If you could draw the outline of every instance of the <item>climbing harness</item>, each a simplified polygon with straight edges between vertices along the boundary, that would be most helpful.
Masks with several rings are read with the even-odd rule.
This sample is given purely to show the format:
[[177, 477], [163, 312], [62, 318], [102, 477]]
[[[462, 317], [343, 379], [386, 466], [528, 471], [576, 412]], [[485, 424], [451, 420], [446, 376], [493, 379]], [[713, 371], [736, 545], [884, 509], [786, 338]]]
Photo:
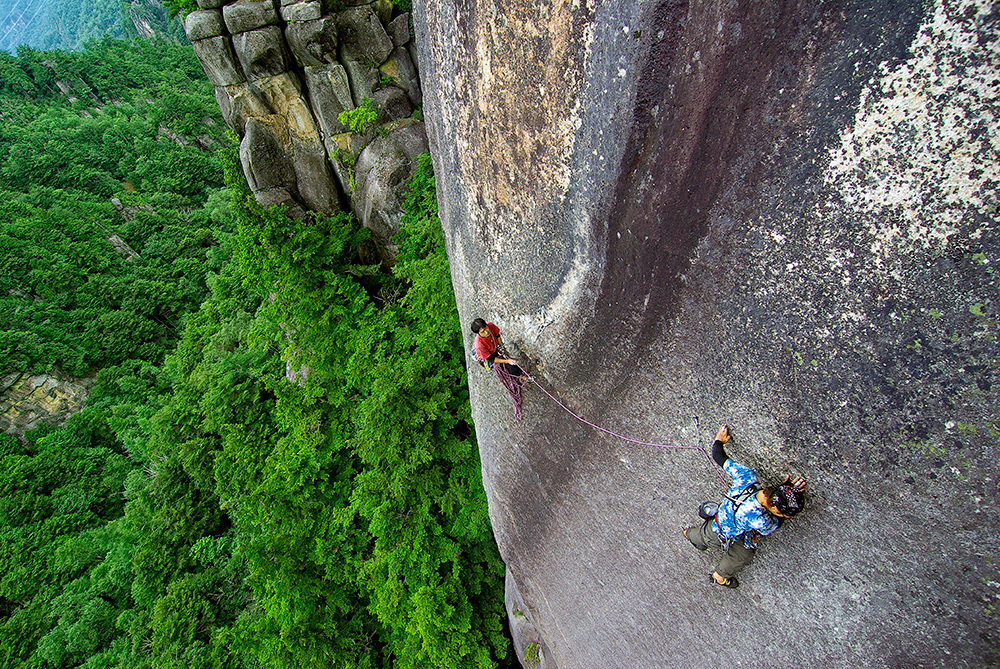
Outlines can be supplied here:
[[[495, 363], [490, 364], [488, 360], [479, 360], [478, 355], [473, 347], [473, 355], [484, 367], [493, 371], [510, 396], [514, 407], [515, 420], [519, 423], [522, 417], [521, 404], [521, 384], [507, 371], [504, 363]], [[511, 359], [504, 345], [497, 340], [487, 324], [487, 329], [490, 333], [489, 339], [496, 344], [494, 356], [501, 356], [506, 359]]]
[[[733, 518], [735, 519], [740, 507], [755, 496], [763, 487], [755, 480], [734, 497], [728, 495], [724, 495], [725, 499], [733, 504]], [[716, 513], [709, 519], [716, 526], [718, 534], [724, 550], [728, 550], [732, 543], [741, 538], [746, 534], [749, 534], [751, 542], [756, 546], [757, 542], [757, 532], [751, 529], [735, 537], [729, 537], [722, 533], [722, 526], [718, 519], [718, 511], [722, 509], [716, 504]], [[707, 502], [702, 505], [703, 507], [711, 503]], [[699, 508], [699, 516], [701, 511]]]

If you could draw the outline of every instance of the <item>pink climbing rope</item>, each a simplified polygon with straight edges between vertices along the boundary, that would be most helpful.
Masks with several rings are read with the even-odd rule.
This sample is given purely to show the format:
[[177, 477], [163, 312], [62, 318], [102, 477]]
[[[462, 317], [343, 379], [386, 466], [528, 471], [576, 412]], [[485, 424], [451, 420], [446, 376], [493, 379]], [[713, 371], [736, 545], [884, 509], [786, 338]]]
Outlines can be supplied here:
[[[515, 420], [519, 423], [522, 417], [521, 404], [521, 393], [522, 387], [518, 382], [506, 369], [504, 363], [494, 363], [492, 368], [497, 377], [505, 388], [510, 396], [514, 407]], [[502, 346], [498, 346], [497, 353], [502, 354], [505, 359], [511, 359], [505, 348]]]
[[[725, 482], [725, 478], [715, 465], [714, 461], [706, 449], [701, 446], [670, 445], [633, 439], [617, 433], [590, 422], [571, 410], [545, 389], [529, 374], [521, 368], [525, 377], [537, 386], [540, 390], [565, 411], [581, 422], [600, 431], [617, 438], [635, 444], [669, 449], [688, 450], [699, 450], [706, 456], [718, 476]], [[507, 371], [505, 363], [493, 363], [492, 370], [510, 395], [514, 408], [515, 420], [519, 423], [522, 417], [521, 400], [522, 385]], [[507, 359], [512, 359], [502, 344], [497, 347], [497, 353]]]
[[[725, 479], [715, 466], [715, 462], [704, 448], [699, 446], [670, 445], [636, 440], [614, 432], [588, 421], [567, 407], [537, 382], [531, 375], [526, 373], [528, 379], [559, 406], [579, 421], [609, 435], [625, 441], [641, 445], [670, 449], [689, 450], [700, 450], [709, 460], [718, 476], [725, 482]], [[520, 388], [518, 388], [518, 399], [515, 405], [516, 415], [520, 421]]]

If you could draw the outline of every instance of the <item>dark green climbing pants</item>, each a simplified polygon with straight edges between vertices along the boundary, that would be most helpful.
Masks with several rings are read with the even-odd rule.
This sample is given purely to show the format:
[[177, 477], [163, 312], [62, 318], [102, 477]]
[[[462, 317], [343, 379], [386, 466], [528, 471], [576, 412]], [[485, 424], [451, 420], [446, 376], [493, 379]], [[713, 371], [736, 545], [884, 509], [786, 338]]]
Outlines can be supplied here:
[[[724, 578], [730, 578], [738, 573], [752, 561], [755, 551], [746, 547], [741, 537], [735, 540], [724, 554], [715, 571]], [[723, 545], [720, 537], [715, 528], [712, 520], [707, 520], [700, 527], [696, 526], [687, 530], [687, 535], [690, 542], [698, 548], [710, 547], [722, 549]], [[698, 544], [697, 539], [702, 540]]]

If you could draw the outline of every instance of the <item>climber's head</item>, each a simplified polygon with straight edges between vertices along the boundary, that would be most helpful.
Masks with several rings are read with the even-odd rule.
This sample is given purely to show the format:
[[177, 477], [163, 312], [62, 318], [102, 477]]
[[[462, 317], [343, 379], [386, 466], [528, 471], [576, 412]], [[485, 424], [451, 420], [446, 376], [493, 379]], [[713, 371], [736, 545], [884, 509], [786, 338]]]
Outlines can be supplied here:
[[[486, 322], [480, 318], [476, 318], [472, 323], [471, 328], [472, 332], [480, 335], [485, 337], [489, 335], [489, 330]], [[485, 334], [482, 332], [485, 330]]]
[[787, 478], [782, 484], [763, 489], [764, 496], [767, 501], [768, 510], [776, 515], [789, 518], [799, 513], [804, 507], [804, 481], [798, 479], [794, 482]]

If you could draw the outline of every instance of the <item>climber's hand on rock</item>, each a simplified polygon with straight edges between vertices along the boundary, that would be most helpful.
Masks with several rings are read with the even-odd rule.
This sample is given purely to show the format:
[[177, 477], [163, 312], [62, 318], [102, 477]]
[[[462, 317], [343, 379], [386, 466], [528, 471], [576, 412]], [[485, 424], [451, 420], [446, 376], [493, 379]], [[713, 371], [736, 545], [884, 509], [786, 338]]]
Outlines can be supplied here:
[[731, 437], [728, 426], [724, 423], [720, 428], [716, 436], [716, 440], [720, 441], [723, 443], [727, 443], [730, 441]]

